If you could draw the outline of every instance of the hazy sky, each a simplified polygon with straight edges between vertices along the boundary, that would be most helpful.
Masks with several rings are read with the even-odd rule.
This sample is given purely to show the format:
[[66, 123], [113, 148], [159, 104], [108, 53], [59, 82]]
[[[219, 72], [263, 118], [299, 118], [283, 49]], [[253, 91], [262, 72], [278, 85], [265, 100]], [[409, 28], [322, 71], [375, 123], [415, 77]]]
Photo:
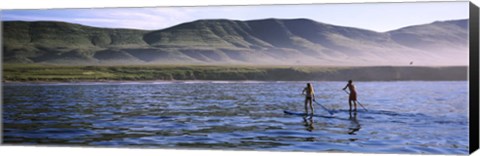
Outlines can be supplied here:
[[131, 8], [87, 9], [61, 9], [39, 10], [3, 10], [1, 14], [3, 21], [17, 20], [30, 21], [48, 20], [51, 21], [62, 21], [100, 27], [123, 28], [148, 29], [161, 29], [173, 26], [181, 23], [193, 21], [199, 19], [226, 19], [245, 20], [269, 18], [280, 18], [284, 19], [301, 18], [308, 18], [320, 22], [337, 25], [354, 27], [372, 30], [382, 32], [397, 29], [406, 26], [429, 23], [441, 20], [464, 19], [468, 18], [468, 2], [424, 2], [420, 3], [395, 3], [339, 4], [301, 5], [281, 5], [259, 6], [186, 7]]

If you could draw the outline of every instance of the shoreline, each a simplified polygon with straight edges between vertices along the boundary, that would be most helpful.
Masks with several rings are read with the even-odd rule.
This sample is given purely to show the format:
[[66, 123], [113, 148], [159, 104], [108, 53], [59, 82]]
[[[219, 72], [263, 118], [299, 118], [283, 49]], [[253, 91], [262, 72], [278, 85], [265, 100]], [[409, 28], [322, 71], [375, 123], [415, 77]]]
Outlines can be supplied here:
[[[309, 80], [302, 81], [304, 80], [298, 81], [285, 81], [263, 80], [174, 80], [170, 81], [164, 80], [150, 80], [140, 81], [118, 80], [114, 80], [110, 81], [12, 81], [2, 82], [2, 85], [47, 85], [52, 84], [50, 85], [69, 84], [87, 85], [94, 84], [184, 84], [207, 83], [216, 84], [239, 83], [249, 84], [256, 83], [278, 83], [301, 82], [314, 82], [312, 83], [319, 82], [347, 82], [345, 81], [327, 81], [315, 80], [307, 81]], [[389, 81], [355, 81], [358, 82], [468, 82], [468, 80], [391, 80]]]
[[56, 83], [95, 82], [138, 82], [163, 81], [167, 82], [174, 81], [346, 81], [351, 79], [357, 81], [467, 81], [468, 66], [430, 67], [420, 67], [416, 66], [412, 67], [381, 66], [365, 67], [327, 67], [297, 66], [290, 67], [280, 66], [265, 67], [241, 66], [51, 66], [29, 65], [20, 66], [7, 64], [3, 66], [3, 72], [2, 83], [8, 83], [15, 82], [20, 83], [27, 82], [34, 83], [38, 82], [43, 83], [53, 82]]

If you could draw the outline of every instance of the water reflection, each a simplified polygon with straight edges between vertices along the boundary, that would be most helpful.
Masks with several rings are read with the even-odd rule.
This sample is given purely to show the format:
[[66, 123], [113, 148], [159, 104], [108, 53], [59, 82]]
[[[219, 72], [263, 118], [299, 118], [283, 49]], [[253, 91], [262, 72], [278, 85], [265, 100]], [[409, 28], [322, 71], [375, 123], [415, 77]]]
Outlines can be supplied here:
[[349, 129], [348, 134], [352, 135], [356, 135], [355, 133], [359, 131], [361, 128], [361, 126], [357, 119], [357, 112], [350, 112], [349, 115], [350, 125], [348, 129]]
[[304, 122], [304, 125], [307, 131], [312, 132], [314, 129], [313, 122], [314, 124], [313, 117], [314, 116], [304, 116], [303, 118]]

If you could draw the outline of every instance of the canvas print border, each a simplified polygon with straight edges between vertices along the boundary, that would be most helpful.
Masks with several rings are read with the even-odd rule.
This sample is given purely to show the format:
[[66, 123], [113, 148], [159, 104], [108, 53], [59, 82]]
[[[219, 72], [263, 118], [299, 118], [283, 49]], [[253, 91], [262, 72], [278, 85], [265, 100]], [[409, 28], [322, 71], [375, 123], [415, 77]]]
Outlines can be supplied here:
[[[474, 44], [470, 44], [470, 64], [469, 71], [470, 75], [469, 76], [470, 80], [478, 80], [478, 74], [476, 74], [477, 76], [475, 79], [475, 74], [471, 74], [476, 72], [477, 71], [478, 73], [478, 57], [471, 57], [475, 55], [475, 53], [472, 54], [472, 51], [475, 52], [475, 47], [477, 50], [478, 48], [478, 44], [476, 48]], [[474, 119], [476, 118], [469, 118], [471, 119], [470, 126], [470, 147], [470, 152], [473, 152], [475, 147], [475, 142], [477, 144], [475, 148], [478, 148], [478, 139], [473, 139], [471, 138], [473, 137], [475, 138], [475, 134], [474, 132], [472, 136], [472, 132], [478, 131], [478, 124], [476, 127]], [[470, 28], [478, 27], [478, 21], [475, 23], [472, 19], [472, 12], [470, 15], [470, 22], [469, 24]], [[476, 91], [474, 87], [471, 87], [471, 85], [477, 83], [478, 85], [478, 81], [469, 81], [470, 83], [470, 93], [474, 93], [477, 92], [478, 94], [478, 87]], [[476, 106], [478, 110], [478, 105], [472, 105], [472, 101], [475, 102], [475, 99], [470, 96], [470, 110], [475, 109]], [[475, 42], [475, 34], [472, 34], [472, 31], [470, 31], [470, 43]], [[471, 6], [474, 4], [470, 4], [470, 11], [475, 13], [475, 9], [471, 9], [476, 6]], [[470, 117], [474, 116], [475, 111], [471, 111], [470, 112]], [[477, 62], [476, 66], [477, 70], [475, 70], [475, 62]], [[477, 13], [475, 14], [478, 14], [478, 7], [476, 11]], [[477, 34], [476, 40], [478, 40], [478, 36]], [[474, 62], [474, 64], [472, 67], [472, 62]], [[477, 115], [478, 117], [478, 113], [477, 111]], [[472, 146], [472, 142], [473, 144], [474, 146]], [[477, 60], [474, 59], [477, 58]], [[478, 137], [478, 132], [477, 135]]]

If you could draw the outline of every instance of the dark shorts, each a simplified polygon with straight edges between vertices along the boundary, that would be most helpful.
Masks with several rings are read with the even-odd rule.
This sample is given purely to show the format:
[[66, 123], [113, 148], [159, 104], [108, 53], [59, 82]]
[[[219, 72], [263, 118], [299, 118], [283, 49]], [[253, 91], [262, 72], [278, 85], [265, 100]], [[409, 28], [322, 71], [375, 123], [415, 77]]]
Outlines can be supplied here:
[[353, 100], [356, 101], [357, 100], [357, 96], [356, 92], [351, 92], [349, 96], [349, 100]]
[[312, 97], [306, 96], [306, 99], [304, 100], [312, 100]]

